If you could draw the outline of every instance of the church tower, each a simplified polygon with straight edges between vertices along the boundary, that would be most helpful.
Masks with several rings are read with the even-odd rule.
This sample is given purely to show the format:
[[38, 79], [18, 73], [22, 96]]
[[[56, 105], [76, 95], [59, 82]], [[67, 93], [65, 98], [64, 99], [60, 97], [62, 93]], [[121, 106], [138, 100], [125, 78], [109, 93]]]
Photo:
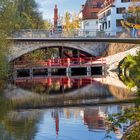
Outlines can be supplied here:
[[54, 12], [54, 29], [56, 29], [58, 25], [58, 10], [57, 5], [55, 5]]

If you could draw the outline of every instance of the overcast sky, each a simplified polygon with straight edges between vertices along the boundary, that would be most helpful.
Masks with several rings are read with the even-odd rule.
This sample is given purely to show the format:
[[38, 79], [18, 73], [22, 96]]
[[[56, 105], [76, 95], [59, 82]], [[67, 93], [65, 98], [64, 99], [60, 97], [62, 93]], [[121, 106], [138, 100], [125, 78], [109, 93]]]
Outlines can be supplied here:
[[48, 19], [52, 20], [53, 18], [53, 12], [55, 4], [57, 4], [58, 5], [59, 15], [63, 15], [66, 11], [78, 13], [80, 9], [82, 4], [84, 4], [86, 0], [36, 0], [37, 4], [38, 2], [40, 12], [42, 12], [43, 16], [44, 19]]

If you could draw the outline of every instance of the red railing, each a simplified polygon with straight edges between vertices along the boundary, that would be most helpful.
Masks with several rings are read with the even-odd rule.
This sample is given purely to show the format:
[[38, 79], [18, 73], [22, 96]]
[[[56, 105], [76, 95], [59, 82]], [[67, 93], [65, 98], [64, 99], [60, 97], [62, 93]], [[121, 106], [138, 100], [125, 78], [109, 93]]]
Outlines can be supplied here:
[[28, 68], [29, 67], [34, 67], [38, 66], [45, 67], [62, 67], [77, 66], [88, 66], [100, 64], [106, 64], [106, 59], [102, 57], [97, 57], [95, 60], [95, 57], [87, 57], [81, 58], [81, 57], [79, 58], [62, 58], [48, 59], [47, 61], [43, 61], [43, 60], [35, 62], [25, 61], [17, 61], [13, 63], [14, 67], [15, 68], [19, 68], [24, 67]]
[[101, 84], [100, 81], [102, 81], [102, 78], [98, 78], [101, 80], [99, 81], [97, 80], [96, 82], [96, 78], [72, 78], [64, 77], [62, 78], [41, 78], [25, 79], [18, 79], [14, 81], [15, 84], [21, 86], [31, 86], [33, 84], [40, 84], [46, 87], [46, 86], [51, 87], [52, 85], [52, 83], [56, 83], [60, 85], [75, 87], [80, 86], [84, 86], [90, 84]]

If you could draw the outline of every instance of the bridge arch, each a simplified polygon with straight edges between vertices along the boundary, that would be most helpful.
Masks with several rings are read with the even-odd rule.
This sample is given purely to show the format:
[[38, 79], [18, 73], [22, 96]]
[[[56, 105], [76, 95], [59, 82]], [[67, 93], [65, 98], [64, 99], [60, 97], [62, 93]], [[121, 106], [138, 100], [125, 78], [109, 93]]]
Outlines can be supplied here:
[[39, 42], [34, 44], [35, 43], [30, 44], [30, 42], [26, 43], [23, 43], [25, 44], [19, 43], [14, 46], [13, 46], [11, 51], [15, 50], [14, 52], [10, 53], [11, 55], [9, 57], [9, 62], [13, 61], [18, 58], [28, 53], [32, 52], [36, 50], [48, 48], [57, 48], [61, 47], [71, 49], [71, 50], [73, 49], [78, 50], [87, 54], [92, 55], [90, 56], [95, 56], [91, 50], [87, 48], [76, 44], [68, 43], [48, 43], [50, 42], [43, 44], [45, 43], [40, 44]]

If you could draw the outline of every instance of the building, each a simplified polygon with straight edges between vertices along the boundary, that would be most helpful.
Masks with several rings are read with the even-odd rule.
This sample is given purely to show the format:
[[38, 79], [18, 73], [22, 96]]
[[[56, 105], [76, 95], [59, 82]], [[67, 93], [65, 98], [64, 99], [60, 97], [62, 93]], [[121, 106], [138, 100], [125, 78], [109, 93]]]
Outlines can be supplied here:
[[123, 20], [123, 16], [124, 14], [128, 9], [131, 5], [131, 0], [105, 0], [103, 5], [103, 9], [99, 11], [98, 16], [99, 22], [98, 27], [99, 31], [105, 31], [105, 34], [108, 35], [115, 35], [124, 31], [124, 30], [121, 24], [121, 20]]
[[89, 130], [98, 131], [104, 131], [106, 129], [105, 118], [104, 116], [100, 114], [100, 112], [99, 107], [94, 107], [96, 108], [87, 108], [84, 110], [84, 114], [83, 121], [84, 119], [84, 124], [86, 124]]
[[62, 32], [62, 20], [60, 16], [58, 16], [58, 9], [57, 5], [55, 5], [54, 10], [54, 19], [53, 17], [54, 21], [53, 34], [54, 38], [56, 35], [56, 37], [60, 37]]
[[54, 29], [56, 29], [58, 25], [58, 10], [57, 5], [55, 5], [54, 10]]
[[84, 36], [82, 35], [87, 36], [92, 36], [96, 35], [96, 31], [98, 30], [98, 15], [97, 17], [98, 12], [102, 9], [102, 5], [104, 1], [105, 0], [86, 0], [86, 2], [84, 6], [83, 4], [81, 10], [79, 14], [80, 24], [81, 35]]

